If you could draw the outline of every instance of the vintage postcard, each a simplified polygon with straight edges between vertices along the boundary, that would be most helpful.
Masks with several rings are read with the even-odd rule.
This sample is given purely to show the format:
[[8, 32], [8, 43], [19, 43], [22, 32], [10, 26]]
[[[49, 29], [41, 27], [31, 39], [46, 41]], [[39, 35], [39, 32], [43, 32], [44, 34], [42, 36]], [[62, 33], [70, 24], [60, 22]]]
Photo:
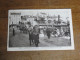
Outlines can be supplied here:
[[72, 18], [71, 9], [18, 9], [16, 10], [9, 10], [8, 13], [8, 32], [7, 47], [7, 51], [28, 51], [43, 50], [74, 50], [74, 40], [73, 33]]

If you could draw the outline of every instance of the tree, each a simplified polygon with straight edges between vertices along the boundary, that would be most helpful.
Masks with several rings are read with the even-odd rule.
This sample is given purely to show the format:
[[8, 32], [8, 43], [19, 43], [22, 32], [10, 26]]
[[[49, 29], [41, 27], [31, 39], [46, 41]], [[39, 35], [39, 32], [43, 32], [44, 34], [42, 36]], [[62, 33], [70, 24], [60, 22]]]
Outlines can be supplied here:
[[31, 26], [31, 22], [27, 22], [27, 24]]

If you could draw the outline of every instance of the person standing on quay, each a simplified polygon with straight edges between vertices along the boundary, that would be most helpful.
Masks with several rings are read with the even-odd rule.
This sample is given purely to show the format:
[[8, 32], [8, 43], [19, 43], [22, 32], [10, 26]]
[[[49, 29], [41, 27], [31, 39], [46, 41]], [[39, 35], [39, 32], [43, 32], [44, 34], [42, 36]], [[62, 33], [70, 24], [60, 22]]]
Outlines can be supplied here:
[[15, 36], [15, 30], [13, 26], [13, 36]]
[[33, 29], [30, 25], [28, 29], [29, 33], [29, 37], [30, 45], [31, 47], [31, 41], [33, 44]]
[[37, 25], [35, 25], [33, 29], [34, 31], [33, 30], [34, 40], [36, 47], [38, 47], [39, 42], [40, 44], [39, 39], [39, 32], [40, 34], [39, 26]]
[[48, 39], [50, 39], [51, 33], [50, 29], [48, 27], [46, 31]]

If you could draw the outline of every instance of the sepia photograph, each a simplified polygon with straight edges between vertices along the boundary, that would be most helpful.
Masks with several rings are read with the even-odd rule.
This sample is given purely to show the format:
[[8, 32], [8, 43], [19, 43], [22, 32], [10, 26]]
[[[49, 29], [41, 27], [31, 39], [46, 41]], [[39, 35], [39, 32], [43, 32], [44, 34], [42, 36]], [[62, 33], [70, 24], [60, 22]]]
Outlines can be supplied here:
[[13, 10], [8, 10], [8, 34], [7, 38], [8, 36], [7, 41], [7, 51], [28, 51], [43, 50], [74, 50], [74, 42], [73, 31], [72, 18], [71, 9], [17, 9]]

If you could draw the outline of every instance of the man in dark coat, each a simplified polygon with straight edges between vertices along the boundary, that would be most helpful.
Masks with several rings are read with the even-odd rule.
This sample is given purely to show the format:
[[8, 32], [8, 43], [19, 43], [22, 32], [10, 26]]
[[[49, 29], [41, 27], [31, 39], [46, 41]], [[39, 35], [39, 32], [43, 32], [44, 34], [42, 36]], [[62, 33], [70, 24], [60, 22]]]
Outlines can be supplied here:
[[36, 47], [38, 47], [39, 39], [39, 29], [37, 25], [33, 27], [35, 28], [33, 29], [34, 31], [33, 32], [34, 40]]
[[31, 30], [30, 29], [29, 34], [30, 45], [31, 47], [31, 41], [33, 44], [33, 30]]
[[15, 36], [15, 30], [13, 26], [13, 36]]
[[46, 31], [48, 39], [50, 39], [51, 33], [50, 29], [48, 27]]

